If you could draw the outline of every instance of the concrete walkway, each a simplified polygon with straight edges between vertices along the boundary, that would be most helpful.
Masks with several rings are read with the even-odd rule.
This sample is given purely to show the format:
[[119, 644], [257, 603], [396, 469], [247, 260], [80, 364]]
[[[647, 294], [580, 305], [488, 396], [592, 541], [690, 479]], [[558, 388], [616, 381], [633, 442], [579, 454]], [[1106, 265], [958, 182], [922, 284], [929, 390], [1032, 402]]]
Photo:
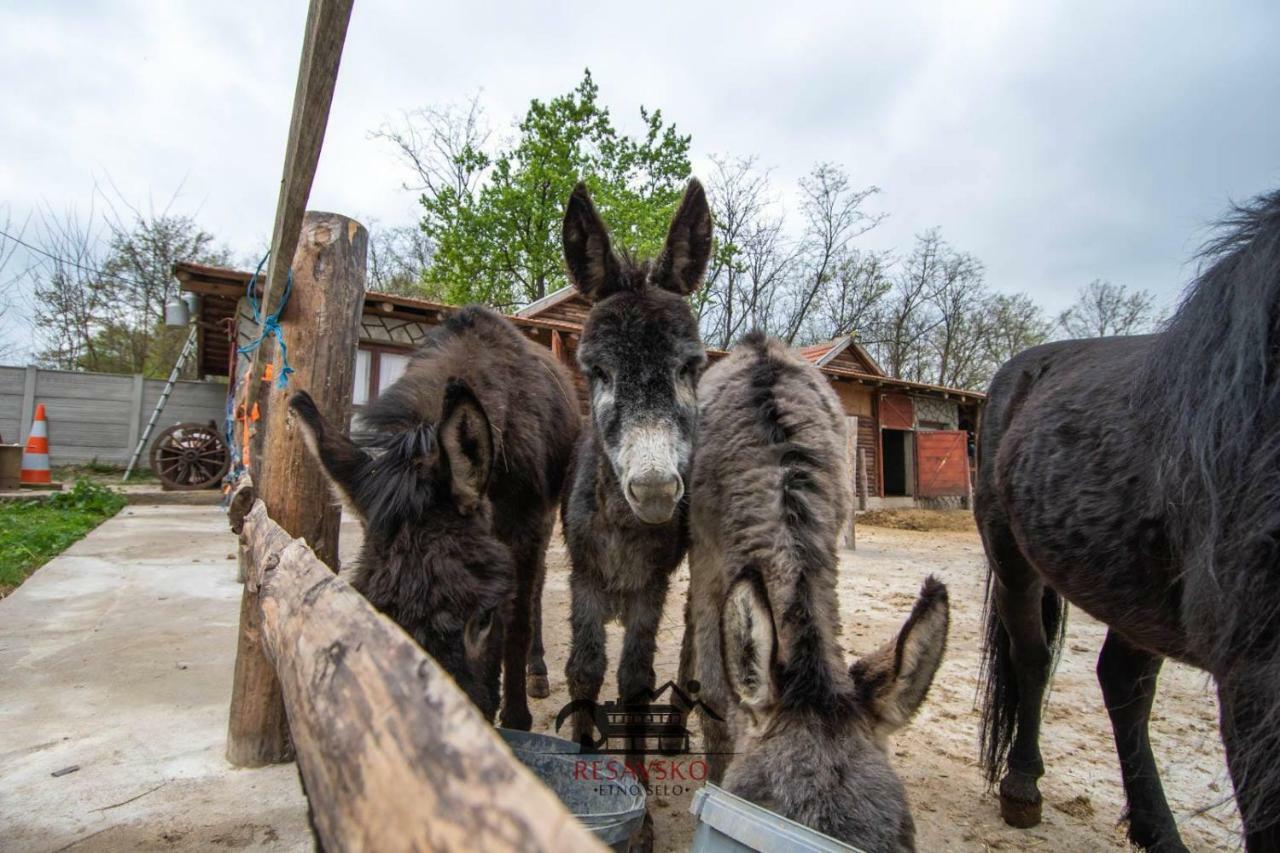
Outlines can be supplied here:
[[[0, 851], [311, 850], [304, 803], [293, 764], [254, 770], [233, 770], [223, 756], [240, 593], [235, 577], [234, 542], [220, 509], [196, 506], [130, 506], [38, 571], [0, 605]], [[50, 774], [75, 764], [80, 770], [56, 777]]]

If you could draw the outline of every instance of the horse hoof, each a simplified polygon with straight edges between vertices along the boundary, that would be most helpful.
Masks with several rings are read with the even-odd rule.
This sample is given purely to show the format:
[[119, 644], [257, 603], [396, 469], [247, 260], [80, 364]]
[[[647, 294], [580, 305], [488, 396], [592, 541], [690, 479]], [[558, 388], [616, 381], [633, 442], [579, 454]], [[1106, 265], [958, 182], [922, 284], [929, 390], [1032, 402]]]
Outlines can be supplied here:
[[1038, 797], [1033, 801], [1020, 800], [1001, 794], [999, 799], [1001, 815], [1006, 824], [1013, 827], [1023, 829], [1035, 827], [1040, 824], [1042, 817], [1042, 800]]
[[541, 699], [546, 698], [550, 695], [549, 678], [545, 675], [528, 674], [527, 679], [527, 693], [532, 698]]

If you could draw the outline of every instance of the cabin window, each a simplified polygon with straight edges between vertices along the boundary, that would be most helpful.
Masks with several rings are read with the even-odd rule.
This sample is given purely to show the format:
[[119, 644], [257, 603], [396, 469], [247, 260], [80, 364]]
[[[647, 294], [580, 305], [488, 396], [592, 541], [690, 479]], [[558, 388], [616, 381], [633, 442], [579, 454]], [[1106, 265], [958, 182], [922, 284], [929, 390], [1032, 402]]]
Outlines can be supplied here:
[[371, 402], [404, 374], [411, 357], [410, 352], [372, 345], [362, 345], [357, 349], [352, 400], [355, 406], [362, 406]]
[[352, 401], [354, 405], [363, 405], [368, 402], [370, 393], [370, 382], [372, 355], [371, 351], [358, 349], [356, 353], [353, 393]]
[[380, 354], [380, 365], [378, 383], [378, 391], [379, 395], [402, 376], [409, 362], [409, 356], [404, 354], [384, 352]]

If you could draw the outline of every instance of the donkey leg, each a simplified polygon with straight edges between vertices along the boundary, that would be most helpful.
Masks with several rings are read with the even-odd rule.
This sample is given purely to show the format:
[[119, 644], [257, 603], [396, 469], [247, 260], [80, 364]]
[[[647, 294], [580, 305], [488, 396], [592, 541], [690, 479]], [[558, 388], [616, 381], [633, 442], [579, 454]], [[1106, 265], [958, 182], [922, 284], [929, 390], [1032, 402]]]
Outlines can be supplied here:
[[[607, 594], [588, 573], [575, 569], [570, 576], [571, 596], [571, 646], [565, 670], [571, 701], [587, 700], [593, 703], [597, 700], [604, 678], [607, 662], [606, 635], [603, 627], [611, 612]], [[577, 711], [571, 716], [572, 738], [585, 746], [590, 745], [594, 722], [591, 715], [584, 711]]]
[[1148, 722], [1163, 658], [1133, 647], [1112, 630], [1108, 633], [1097, 664], [1097, 674], [1111, 720], [1128, 804], [1129, 838], [1135, 844], [1146, 849], [1164, 851], [1185, 851], [1164, 793], [1150, 743]]
[[[622, 612], [625, 634], [617, 676], [619, 696], [624, 703], [647, 704], [656, 683], [656, 676], [653, 664], [656, 651], [656, 637], [662, 615], [668, 585], [665, 579], [655, 578], [651, 586], [628, 597]], [[629, 754], [643, 763], [644, 739], [638, 739], [628, 744]]]
[[534, 604], [533, 595], [536, 574], [541, 562], [539, 543], [528, 540], [511, 545], [516, 571], [516, 594], [510, 623], [507, 629], [504, 642], [503, 675], [503, 703], [500, 715], [500, 725], [507, 728], [528, 731], [532, 726], [532, 716], [528, 706], [526, 687], [526, 670], [531, 640], [531, 628]]
[[546, 570], [546, 551], [554, 525], [555, 515], [553, 510], [545, 518], [542, 538], [537, 549], [537, 561], [535, 565], [531, 598], [531, 622], [532, 640], [529, 655], [527, 686], [528, 696], [539, 699], [545, 698], [550, 695], [549, 681], [542, 635], [542, 601]]
[[1280, 851], [1280, 727], [1275, 724], [1275, 709], [1280, 706], [1273, 660], [1260, 663], [1244, 660], [1232, 665], [1230, 670], [1218, 679], [1222, 735], [1237, 802], [1244, 824], [1245, 848], [1249, 853]]

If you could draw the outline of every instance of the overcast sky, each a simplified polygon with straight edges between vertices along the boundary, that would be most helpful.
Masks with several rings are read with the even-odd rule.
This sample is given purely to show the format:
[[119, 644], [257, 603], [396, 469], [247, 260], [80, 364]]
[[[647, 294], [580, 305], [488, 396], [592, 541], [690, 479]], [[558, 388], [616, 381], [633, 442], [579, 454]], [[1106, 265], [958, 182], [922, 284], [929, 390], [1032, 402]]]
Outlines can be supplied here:
[[[711, 154], [757, 155], [783, 190], [817, 160], [837, 161], [858, 185], [880, 186], [874, 207], [890, 216], [864, 243], [875, 248], [907, 247], [914, 233], [936, 225], [953, 244], [982, 258], [994, 288], [1029, 291], [1051, 310], [1061, 309], [1093, 277], [1150, 290], [1171, 305], [1193, 268], [1186, 262], [1226, 204], [1280, 185], [1280, 3], [942, 3], [704, 4], [401, 3], [357, 0], [310, 206], [392, 225], [415, 220], [415, 201], [399, 187], [406, 175], [387, 147], [368, 133], [403, 109], [461, 99], [480, 89], [493, 124], [504, 132], [532, 97], [549, 97], [572, 88], [588, 66], [621, 127], [636, 128], [639, 105], [658, 107], [692, 137], [696, 172]], [[0, 201], [19, 222], [39, 207], [86, 209], [94, 186], [110, 181], [129, 202], [163, 204], [180, 188], [175, 211], [192, 214], [241, 258], [260, 252], [269, 239], [298, 62], [306, 3], [87, 2], [38, 4], [0, 1]], [[0, 334], [22, 343], [30, 332], [10, 318]]]

